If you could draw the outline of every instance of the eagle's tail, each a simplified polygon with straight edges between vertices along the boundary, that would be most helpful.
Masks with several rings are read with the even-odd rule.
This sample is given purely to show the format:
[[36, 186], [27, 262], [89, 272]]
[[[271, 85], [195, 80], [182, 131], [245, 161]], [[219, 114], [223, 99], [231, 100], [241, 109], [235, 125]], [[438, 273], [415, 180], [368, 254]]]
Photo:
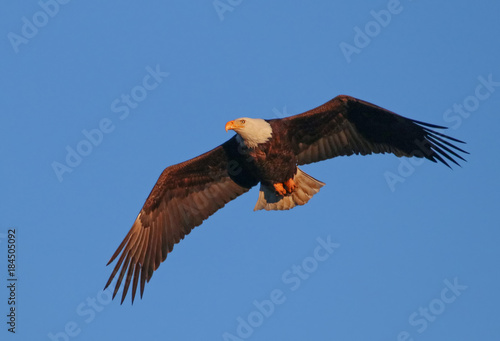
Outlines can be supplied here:
[[284, 196], [277, 194], [274, 188], [261, 184], [258, 200], [254, 209], [254, 211], [263, 209], [268, 210], [288, 210], [298, 205], [305, 205], [312, 197], [312, 196], [319, 192], [320, 188], [326, 184], [320, 181], [319, 181], [297, 168], [297, 172], [294, 177], [294, 181], [297, 186], [293, 192]]

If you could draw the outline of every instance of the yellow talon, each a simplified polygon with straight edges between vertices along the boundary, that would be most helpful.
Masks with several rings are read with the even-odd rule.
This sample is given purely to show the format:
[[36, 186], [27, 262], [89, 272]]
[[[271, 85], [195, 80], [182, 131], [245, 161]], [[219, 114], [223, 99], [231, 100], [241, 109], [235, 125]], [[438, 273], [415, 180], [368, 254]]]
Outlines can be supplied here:
[[274, 187], [278, 195], [284, 196], [288, 194], [293, 192], [297, 186], [292, 178], [291, 178], [283, 183], [277, 183], [273, 184]]
[[292, 193], [295, 189], [297, 187], [293, 179], [291, 178], [284, 183], [284, 184], [288, 191], [288, 193]]
[[287, 193], [287, 192], [282, 183], [275, 183], [273, 185], [276, 191], [279, 195], [285, 196]]

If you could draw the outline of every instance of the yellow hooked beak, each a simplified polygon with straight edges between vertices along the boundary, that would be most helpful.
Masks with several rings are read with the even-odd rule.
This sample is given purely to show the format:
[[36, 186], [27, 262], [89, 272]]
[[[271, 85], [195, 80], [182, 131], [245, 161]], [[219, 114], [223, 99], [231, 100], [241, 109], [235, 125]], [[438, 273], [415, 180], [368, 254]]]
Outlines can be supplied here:
[[233, 120], [226, 123], [225, 128], [226, 132], [228, 132], [228, 130], [236, 130], [244, 127], [240, 123], [239, 125], [237, 121]]

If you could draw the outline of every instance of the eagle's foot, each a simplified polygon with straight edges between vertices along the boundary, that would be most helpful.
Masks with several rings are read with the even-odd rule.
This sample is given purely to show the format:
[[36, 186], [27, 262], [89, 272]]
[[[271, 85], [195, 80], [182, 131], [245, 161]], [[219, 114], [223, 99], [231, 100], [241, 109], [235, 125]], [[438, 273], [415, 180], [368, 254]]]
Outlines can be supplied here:
[[291, 178], [284, 183], [284, 184], [288, 192], [288, 193], [292, 193], [295, 189], [297, 186], [293, 179], [294, 178]]
[[286, 181], [283, 183], [277, 183], [273, 184], [275, 190], [278, 195], [285, 196], [293, 192], [297, 186], [291, 177], [290, 179]]
[[282, 183], [274, 183], [273, 186], [275, 190], [278, 195], [285, 196], [287, 194], [287, 190], [284, 188], [284, 184]]

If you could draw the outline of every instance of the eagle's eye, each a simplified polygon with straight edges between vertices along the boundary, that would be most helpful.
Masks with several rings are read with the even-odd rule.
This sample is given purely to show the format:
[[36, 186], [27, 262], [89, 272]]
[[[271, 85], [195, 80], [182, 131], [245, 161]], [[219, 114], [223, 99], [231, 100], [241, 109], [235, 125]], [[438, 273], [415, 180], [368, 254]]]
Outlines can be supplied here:
[[242, 124], [245, 124], [246, 121], [242, 119], [243, 120], [240, 120], [241, 125]]

